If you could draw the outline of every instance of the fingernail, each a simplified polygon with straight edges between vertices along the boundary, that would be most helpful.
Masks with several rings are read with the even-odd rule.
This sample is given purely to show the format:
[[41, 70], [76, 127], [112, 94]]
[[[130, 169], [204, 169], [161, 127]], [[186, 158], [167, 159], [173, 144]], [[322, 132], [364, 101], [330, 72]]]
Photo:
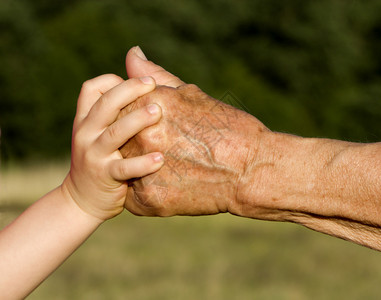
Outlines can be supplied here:
[[139, 46], [136, 46], [135, 49], [135, 54], [140, 58], [143, 60], [147, 61], [147, 59], [145, 55]]
[[140, 80], [145, 84], [150, 85], [154, 83], [154, 79], [153, 78], [149, 76], [144, 76], [146, 77], [141, 77]]
[[147, 106], [147, 110], [150, 114], [154, 115], [158, 113], [159, 111], [159, 106], [155, 104], [151, 104]]
[[155, 153], [153, 156], [153, 158], [154, 162], [158, 162], [156, 163], [164, 161], [164, 158], [162, 154], [160, 153]]

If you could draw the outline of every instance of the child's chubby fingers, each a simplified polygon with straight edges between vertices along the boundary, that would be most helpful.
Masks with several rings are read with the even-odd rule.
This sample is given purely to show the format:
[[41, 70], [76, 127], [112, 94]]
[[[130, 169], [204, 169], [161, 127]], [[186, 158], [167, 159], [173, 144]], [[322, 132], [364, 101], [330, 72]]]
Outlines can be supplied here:
[[164, 158], [161, 152], [154, 152], [141, 156], [133, 157], [133, 158], [113, 160], [110, 164], [110, 167], [109, 171], [112, 178], [118, 181], [124, 181], [128, 180], [132, 178], [139, 178], [157, 171], [161, 168], [164, 163]]
[[79, 122], [85, 118], [88, 114], [90, 110], [100, 97], [104, 94], [109, 90], [118, 85], [124, 82], [125, 80], [118, 76], [113, 74], [105, 74], [86, 81], [82, 85], [82, 86], [78, 100], [77, 106], [76, 121]]
[[99, 99], [93, 106], [90, 111], [87, 118], [89, 123], [94, 127], [98, 129], [102, 129], [113, 123], [116, 119], [121, 109], [141, 96], [154, 90], [157, 85], [152, 77], [143, 77], [141, 78], [135, 78], [127, 80], [108, 91], [103, 95]]
[[150, 104], [146, 106], [133, 111], [126, 115], [109, 126], [102, 134], [98, 139], [97, 143], [98, 151], [102, 152], [107, 154], [115, 151], [124, 144], [131, 138], [139, 132], [145, 128], [154, 124], [158, 122], [162, 114], [160, 106], [157, 104]]

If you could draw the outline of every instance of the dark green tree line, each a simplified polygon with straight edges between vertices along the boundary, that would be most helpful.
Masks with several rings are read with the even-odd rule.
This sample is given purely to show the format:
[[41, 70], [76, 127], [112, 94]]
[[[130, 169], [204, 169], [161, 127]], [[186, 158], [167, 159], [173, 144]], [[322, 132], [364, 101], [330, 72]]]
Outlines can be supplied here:
[[234, 93], [249, 110], [272, 129], [310, 136], [319, 136], [369, 142], [381, 140], [381, 12], [381, 2], [376, 0], [361, 1], [327, 0], [316, 1], [288, 0], [240, 0], [203, 0], [181, 1], [170, 0], [92, 1], [2, 0], [0, 4], [0, 101], [1, 150], [3, 159], [52, 158], [67, 155], [70, 149], [71, 124], [74, 116], [76, 100], [82, 81], [104, 73], [115, 73], [125, 78], [124, 59], [126, 51], [134, 45], [140, 45], [148, 57], [189, 82], [195, 83], [214, 97], [219, 98], [228, 90]]

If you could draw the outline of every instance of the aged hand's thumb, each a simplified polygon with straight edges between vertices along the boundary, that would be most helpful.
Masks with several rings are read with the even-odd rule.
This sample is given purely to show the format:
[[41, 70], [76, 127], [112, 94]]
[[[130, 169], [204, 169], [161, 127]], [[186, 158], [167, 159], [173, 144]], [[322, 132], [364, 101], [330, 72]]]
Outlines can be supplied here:
[[138, 45], [130, 49], [127, 54], [126, 59], [126, 68], [128, 77], [131, 78], [147, 76], [153, 77], [158, 85], [164, 85], [173, 87], [177, 87], [184, 84], [179, 78], [168, 72], [160, 66], [155, 64], [151, 61], [148, 61], [146, 57]]

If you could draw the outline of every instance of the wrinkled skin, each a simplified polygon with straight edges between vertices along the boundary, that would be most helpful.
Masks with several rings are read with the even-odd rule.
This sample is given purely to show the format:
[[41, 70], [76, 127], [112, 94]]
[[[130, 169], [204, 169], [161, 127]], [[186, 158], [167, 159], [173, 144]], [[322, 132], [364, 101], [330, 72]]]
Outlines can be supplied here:
[[252, 162], [247, 161], [247, 157], [253, 157], [261, 133], [267, 130], [265, 126], [252, 116], [212, 98], [203, 92], [196, 85], [183, 85], [177, 88], [158, 86], [156, 90], [138, 99], [123, 110], [120, 117], [139, 107], [155, 102], [161, 106], [163, 115], [159, 123], [144, 130], [128, 141], [128, 146], [123, 146], [120, 150], [124, 157], [132, 157], [155, 151], [161, 151], [165, 156], [165, 165], [157, 172], [135, 180], [131, 180], [125, 207], [133, 214], [151, 216], [192, 215], [215, 214], [222, 212], [236, 212], [241, 190], [241, 185], [244, 186], [246, 166]]

